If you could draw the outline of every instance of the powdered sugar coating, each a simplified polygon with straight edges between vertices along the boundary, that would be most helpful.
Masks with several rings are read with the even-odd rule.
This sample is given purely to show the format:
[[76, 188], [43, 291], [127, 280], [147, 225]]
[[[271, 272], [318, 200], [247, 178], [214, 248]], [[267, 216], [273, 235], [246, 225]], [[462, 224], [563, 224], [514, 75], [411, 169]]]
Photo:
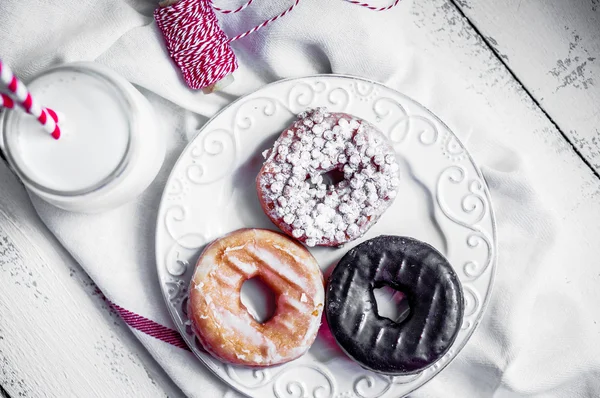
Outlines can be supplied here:
[[[375, 223], [396, 197], [399, 183], [398, 163], [394, 151], [384, 135], [374, 126], [362, 119], [343, 113], [330, 113], [324, 108], [309, 109], [300, 114], [292, 126], [284, 131], [271, 149], [264, 153], [266, 160], [257, 178], [257, 191], [265, 213], [285, 232], [308, 245], [337, 246], [360, 237]], [[334, 170], [342, 174], [344, 179], [332, 185], [327, 185], [323, 175]]]

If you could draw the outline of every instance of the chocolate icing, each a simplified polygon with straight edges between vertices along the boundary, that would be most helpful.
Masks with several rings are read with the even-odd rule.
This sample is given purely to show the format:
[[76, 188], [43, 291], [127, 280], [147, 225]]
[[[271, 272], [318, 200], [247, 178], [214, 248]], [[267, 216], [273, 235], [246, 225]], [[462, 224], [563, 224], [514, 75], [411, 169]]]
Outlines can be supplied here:
[[[463, 314], [463, 297], [461, 285], [455, 272], [445, 257], [430, 245], [412, 238], [395, 236], [380, 236], [362, 243], [351, 250], [339, 262], [329, 279], [326, 294], [326, 315], [331, 332], [342, 349], [363, 367], [380, 373], [396, 375], [406, 375], [418, 373], [440, 359], [448, 350], [454, 341], [461, 326]], [[410, 315], [399, 323], [378, 315], [376, 302], [373, 290], [386, 285], [406, 294], [410, 308]]]

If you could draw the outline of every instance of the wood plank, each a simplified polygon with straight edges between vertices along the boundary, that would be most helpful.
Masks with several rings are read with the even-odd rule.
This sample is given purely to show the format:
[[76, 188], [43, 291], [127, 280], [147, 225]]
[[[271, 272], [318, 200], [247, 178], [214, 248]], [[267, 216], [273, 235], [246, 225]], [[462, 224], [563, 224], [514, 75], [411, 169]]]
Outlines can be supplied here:
[[[558, 397], [595, 396], [600, 387], [592, 373], [599, 365], [600, 349], [590, 341], [600, 333], [600, 312], [594, 303], [599, 302], [597, 259], [600, 253], [597, 242], [600, 235], [600, 180], [575, 152], [555, 125], [519, 83], [453, 3], [435, 0], [413, 2], [413, 12], [417, 17], [417, 32], [410, 36], [418, 50], [403, 52], [412, 64], [398, 88], [425, 104], [442, 118], [459, 136], [479, 163], [490, 186], [498, 222], [499, 260], [492, 301], [480, 326], [464, 350], [450, 366], [413, 396], [420, 397], [554, 396]], [[557, 319], [566, 321], [565, 316], [583, 327], [554, 329], [546, 321]], [[547, 350], [554, 337], [571, 348], [566, 356]], [[543, 305], [544, 298], [554, 298], [552, 306]], [[577, 369], [568, 375], [563, 369]], [[547, 333], [553, 329], [552, 339]]]
[[47, 396], [52, 397], [107, 397], [116, 396], [175, 397], [181, 394], [128, 329], [95, 292], [97, 288], [41, 222], [35, 213], [23, 188], [4, 163], [0, 161], [0, 286], [0, 384], [4, 389], [0, 394], [23, 397]]
[[596, 0], [546, 0], [542, 1], [502, 0], [455, 0], [456, 3], [519, 80], [596, 172], [600, 174], [600, 3]]

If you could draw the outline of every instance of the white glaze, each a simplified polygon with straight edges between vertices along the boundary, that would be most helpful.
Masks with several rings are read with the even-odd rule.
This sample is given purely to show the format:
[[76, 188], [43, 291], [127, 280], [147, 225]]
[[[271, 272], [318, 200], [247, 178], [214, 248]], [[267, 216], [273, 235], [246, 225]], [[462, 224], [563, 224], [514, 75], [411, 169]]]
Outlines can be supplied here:
[[218, 278], [223, 284], [227, 286], [232, 287], [236, 286], [240, 281], [241, 280], [241, 276], [239, 275], [229, 276], [223, 273], [218, 273]]
[[308, 288], [299, 275], [290, 268], [288, 264], [284, 263], [276, 256], [269, 251], [259, 248], [255, 245], [248, 245], [247, 250], [259, 259], [268, 268], [283, 278], [290, 283], [295, 285], [304, 291], [308, 290]]
[[287, 296], [283, 296], [282, 301], [283, 302], [289, 305], [298, 311], [304, 313], [308, 312], [308, 306], [300, 301], [289, 296], [289, 295]]
[[[243, 245], [221, 248], [218, 241], [209, 246], [195, 269], [193, 292], [197, 291], [205, 304], [203, 312], [195, 319], [208, 319], [209, 324], [213, 324], [211, 334], [223, 336], [227, 339], [237, 339], [252, 350], [260, 349], [263, 355], [246, 355], [253, 351], [243, 350], [238, 346], [229, 351], [231, 347], [227, 344], [221, 346], [228, 358], [233, 356], [242, 362], [266, 365], [281, 363], [299, 356], [307, 350], [314, 339], [320, 325], [320, 315], [323, 307], [324, 291], [317, 264], [310, 261], [310, 256], [305, 258], [294, 252], [296, 247], [285, 248], [281, 244], [264, 248], [259, 244], [265, 237], [254, 230], [254, 238], [250, 237]], [[230, 302], [229, 297], [242, 294], [237, 288], [240, 281], [261, 272], [262, 267], [268, 276], [271, 272], [282, 278], [285, 284], [292, 285], [292, 294], [285, 292], [277, 298], [277, 310], [271, 319], [274, 335], [263, 331], [262, 326], [258, 325], [253, 309], [246, 307], [240, 296], [242, 312], [238, 312], [237, 305]], [[299, 341], [294, 346], [289, 346], [285, 339], [286, 332]], [[305, 267], [314, 268], [314, 272], [299, 274], [293, 267]], [[222, 249], [224, 264], [216, 264], [215, 259]], [[220, 270], [221, 265], [229, 266], [227, 272]], [[236, 271], [238, 278], [229, 276], [231, 271]], [[216, 356], [223, 357], [212, 349]], [[302, 332], [298, 333], [298, 327], [302, 327]], [[280, 252], [273, 252], [273, 246]], [[316, 309], [318, 316], [312, 315]], [[248, 261], [248, 256], [255, 258]]]
[[227, 260], [241, 272], [247, 275], [249, 275], [253, 274], [257, 271], [257, 267], [253, 264], [247, 263], [235, 257], [228, 254], [227, 254], [223, 257]]

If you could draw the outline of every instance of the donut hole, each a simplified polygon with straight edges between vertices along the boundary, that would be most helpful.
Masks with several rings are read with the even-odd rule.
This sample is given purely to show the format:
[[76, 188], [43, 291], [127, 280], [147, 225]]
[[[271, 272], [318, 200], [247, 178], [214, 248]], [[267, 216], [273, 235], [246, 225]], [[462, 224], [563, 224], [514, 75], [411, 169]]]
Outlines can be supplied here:
[[410, 313], [410, 306], [407, 297], [402, 292], [387, 285], [382, 286], [374, 289], [373, 291], [377, 305], [377, 312], [379, 316], [389, 319], [394, 322], [400, 323], [408, 317]]
[[[334, 186], [344, 180], [344, 175], [343, 171], [338, 168], [335, 168], [331, 170], [323, 173], [322, 172], [321, 176], [323, 179], [323, 183], [327, 186]], [[310, 181], [310, 178], [306, 179]]]
[[247, 280], [242, 284], [240, 297], [242, 304], [253, 318], [258, 322], [262, 324], [265, 323], [273, 317], [276, 307], [276, 294], [262, 278], [257, 276]]

